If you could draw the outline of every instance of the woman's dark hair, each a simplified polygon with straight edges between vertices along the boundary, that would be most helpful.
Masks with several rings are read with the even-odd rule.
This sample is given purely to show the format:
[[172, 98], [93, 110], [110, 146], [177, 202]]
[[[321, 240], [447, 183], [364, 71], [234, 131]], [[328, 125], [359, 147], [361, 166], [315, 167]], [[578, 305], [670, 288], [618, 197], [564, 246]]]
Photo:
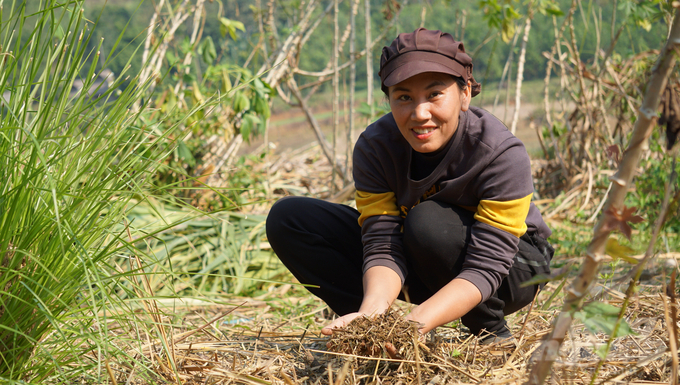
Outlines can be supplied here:
[[[450, 75], [454, 80], [457, 84], [459, 88], [462, 92], [463, 89], [464, 91], [467, 86], [466, 80], [461, 77]], [[387, 97], [389, 97], [388, 91], [389, 92], [387, 87], [384, 87], [384, 92]]]
[[467, 83], [464, 78], [452, 75], [451, 76], [456, 82], [461, 90], [465, 90], [467, 86]]

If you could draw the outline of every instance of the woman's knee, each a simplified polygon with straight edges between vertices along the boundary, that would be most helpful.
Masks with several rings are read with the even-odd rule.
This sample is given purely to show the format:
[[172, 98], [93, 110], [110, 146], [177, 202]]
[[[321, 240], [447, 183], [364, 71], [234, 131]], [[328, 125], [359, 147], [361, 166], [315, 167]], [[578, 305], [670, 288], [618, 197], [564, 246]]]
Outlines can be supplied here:
[[404, 244], [408, 243], [417, 248], [425, 248], [432, 247], [442, 242], [448, 243], [452, 241], [462, 246], [465, 242], [467, 230], [474, 221], [474, 214], [460, 207], [427, 200], [417, 205], [409, 211], [404, 222]]
[[285, 237], [287, 232], [296, 221], [296, 216], [304, 212], [299, 206], [304, 205], [304, 200], [309, 198], [297, 197], [290, 197], [285, 197], [274, 203], [266, 219], [266, 231], [269, 242], [275, 241], [280, 237]]

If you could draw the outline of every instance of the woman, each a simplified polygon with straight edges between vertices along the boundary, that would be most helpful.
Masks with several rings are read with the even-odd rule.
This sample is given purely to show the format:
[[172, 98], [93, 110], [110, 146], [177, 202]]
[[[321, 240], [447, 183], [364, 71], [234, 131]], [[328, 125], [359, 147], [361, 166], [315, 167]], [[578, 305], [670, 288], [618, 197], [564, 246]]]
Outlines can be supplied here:
[[450, 34], [421, 28], [411, 33], [402, 33], [383, 51], [380, 63], [381, 86], [389, 101], [391, 112], [369, 126], [356, 143], [353, 159], [357, 209], [309, 198], [286, 197], [274, 205], [267, 220], [268, 238], [277, 255], [302, 284], [316, 285], [308, 289], [327, 303], [340, 317], [322, 329], [324, 335], [345, 326], [354, 318], [382, 313], [398, 298], [418, 304], [406, 318], [419, 323], [422, 334], [457, 319], [488, 343], [512, 337], [503, 317], [520, 309], [532, 301], [539, 286], [520, 287], [538, 273], [548, 273], [553, 250], [546, 240], [551, 232], [531, 200], [533, 189], [529, 158], [523, 144], [496, 118], [484, 110], [470, 106], [470, 100], [482, 89], [472, 76], [472, 60], [465, 52], [463, 44], [454, 40]]

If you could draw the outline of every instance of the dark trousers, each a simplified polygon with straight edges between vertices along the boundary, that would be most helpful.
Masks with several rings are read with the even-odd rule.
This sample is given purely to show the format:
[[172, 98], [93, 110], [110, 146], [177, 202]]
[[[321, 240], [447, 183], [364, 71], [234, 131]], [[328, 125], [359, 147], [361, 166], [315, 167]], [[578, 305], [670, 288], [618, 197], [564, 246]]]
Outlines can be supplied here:
[[[361, 239], [361, 228], [358, 223], [359, 212], [351, 207], [303, 197], [288, 197], [278, 201], [271, 209], [266, 225], [268, 240], [279, 258], [301, 283], [319, 287], [307, 287], [309, 291], [326, 302], [333, 311], [340, 315], [358, 311], [363, 297], [362, 271], [363, 257], [363, 245]], [[470, 229], [475, 220], [471, 211], [434, 201], [425, 201], [411, 209], [404, 223], [404, 252], [407, 259], [408, 274], [404, 284], [410, 302], [420, 304], [457, 276], [461, 271], [470, 237]], [[521, 283], [530, 280], [535, 273], [515, 261], [508, 275], [502, 282], [496, 293], [462, 317], [461, 321], [473, 334], [478, 334], [483, 330], [496, 333], [506, 327], [505, 315], [518, 311], [533, 300], [539, 286], [520, 287]], [[541, 253], [524, 236], [520, 241], [520, 250], [517, 254], [527, 260], [543, 260]], [[400, 299], [406, 299], [402, 291]]]

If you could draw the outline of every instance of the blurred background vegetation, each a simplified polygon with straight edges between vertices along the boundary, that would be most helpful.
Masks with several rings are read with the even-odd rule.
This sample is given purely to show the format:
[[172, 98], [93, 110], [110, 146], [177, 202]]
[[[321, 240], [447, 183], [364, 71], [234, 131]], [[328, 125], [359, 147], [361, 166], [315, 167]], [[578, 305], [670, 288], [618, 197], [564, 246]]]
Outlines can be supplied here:
[[[483, 6], [484, 1], [475, 1], [422, 0], [410, 2], [404, 6], [398, 22], [373, 50], [373, 70], [377, 76], [379, 57], [383, 46], [389, 44], [397, 32], [412, 31], [421, 25], [422, 8], [426, 9], [426, 28], [451, 32], [464, 42], [468, 52], [475, 51], [474, 70], [478, 81], [494, 82], [500, 79], [511, 45], [495, 39], [481, 46], [483, 42], [498, 32], [489, 26]], [[624, 57], [651, 49], [658, 49], [665, 41], [667, 29], [664, 20], [651, 19], [654, 8], [650, 3], [649, 15], [630, 15], [648, 22], [641, 27], [625, 19], [626, 7], [632, 7], [629, 12], [643, 12], [633, 7], [643, 7], [646, 2], [592, 0], [580, 2], [580, 16], [575, 18], [574, 23], [583, 62], [592, 61], [596, 49], [595, 26], [590, 16], [594, 12], [601, 21], [601, 46], [605, 47], [611, 39], [611, 31], [622, 25], [627, 25], [617, 44], [616, 53]], [[263, 1], [259, 10], [251, 0], [206, 1], [203, 37], [213, 40], [218, 61], [242, 66], [257, 44], [259, 37], [256, 15], [266, 10], [267, 1]], [[85, 0], [86, 16], [93, 19], [105, 7], [106, 19], [95, 28], [93, 44], [101, 37], [117, 36], [127, 26], [121, 40], [127, 48], [120, 50], [120, 54], [108, 64], [113, 73], [120, 73], [142, 39], [154, 9], [153, 2], [134, 0]], [[527, 44], [525, 80], [543, 79], [547, 63], [542, 53], [550, 50], [554, 43], [553, 25], [550, 16], [538, 15], [532, 21], [532, 34]], [[299, 67], [309, 71], [323, 70], [331, 54], [333, 34], [333, 23], [321, 23], [314, 38], [307, 43], [299, 56]], [[278, 1], [277, 17], [280, 24], [279, 33], [284, 35], [295, 26], [289, 17], [299, 10], [304, 0]], [[374, 29], [378, 30], [390, 21], [385, 19], [395, 1], [371, 1], [371, 18]], [[238, 30], [236, 41], [220, 34], [220, 16], [243, 23], [244, 30]], [[341, 1], [339, 22], [343, 27], [349, 23], [350, 1]], [[188, 42], [192, 26], [190, 20], [177, 30], [178, 42]], [[366, 66], [361, 64], [357, 68], [357, 89], [366, 89]], [[255, 54], [250, 63], [250, 69], [256, 69], [263, 64], [262, 54]], [[115, 43], [115, 39], [105, 39], [101, 50], [107, 54]], [[564, 13], [569, 7], [571, 0], [560, 0], [555, 2]], [[168, 56], [170, 62], [181, 54], [181, 43]], [[204, 72], [207, 65], [202, 59], [194, 63], [197, 71]], [[364, 41], [365, 30], [362, 25], [356, 32], [357, 41]], [[519, 13], [527, 13], [522, 2], [515, 5]], [[459, 24], [463, 17], [467, 20], [463, 34]], [[141, 68], [141, 60], [133, 60], [132, 68]], [[363, 20], [363, 5], [359, 10], [358, 20]], [[619, 13], [617, 19], [611, 19], [615, 10]], [[374, 77], [376, 87], [380, 82]]]

